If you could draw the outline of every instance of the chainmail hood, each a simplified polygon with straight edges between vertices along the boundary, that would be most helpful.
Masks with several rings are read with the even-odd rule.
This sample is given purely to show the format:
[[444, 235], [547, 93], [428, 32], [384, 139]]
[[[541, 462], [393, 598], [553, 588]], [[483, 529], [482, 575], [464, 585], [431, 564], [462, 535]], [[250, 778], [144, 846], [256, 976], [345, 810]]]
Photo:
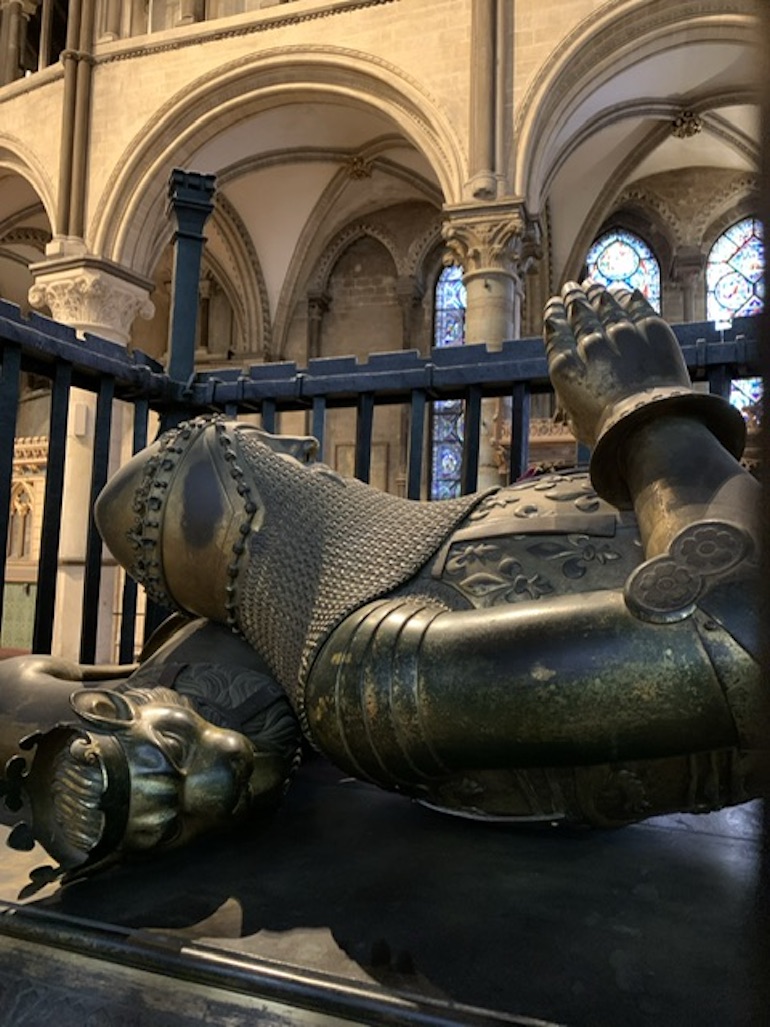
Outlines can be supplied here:
[[398, 588], [418, 572], [467, 513], [483, 498], [484, 493], [436, 503], [423, 503], [397, 498], [353, 479], [345, 479], [319, 464], [313, 469], [275, 453], [248, 433], [237, 433], [242, 462], [248, 465], [265, 508], [264, 522], [250, 538], [238, 591], [236, 618], [241, 631], [267, 661], [304, 721], [303, 685], [315, 654], [336, 625], [361, 606]]

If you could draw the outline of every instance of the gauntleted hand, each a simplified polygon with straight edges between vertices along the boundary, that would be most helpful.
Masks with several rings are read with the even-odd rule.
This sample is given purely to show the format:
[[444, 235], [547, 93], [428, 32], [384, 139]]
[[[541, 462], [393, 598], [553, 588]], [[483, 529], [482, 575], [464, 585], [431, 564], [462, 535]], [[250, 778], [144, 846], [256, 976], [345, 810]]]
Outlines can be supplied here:
[[572, 281], [562, 288], [561, 298], [553, 297], [545, 307], [544, 334], [550, 376], [559, 402], [578, 441], [594, 446], [613, 410], [623, 400], [650, 389], [690, 390], [691, 382], [677, 339], [668, 324], [658, 315], [639, 291], [631, 292], [615, 285], [611, 291], [587, 279], [582, 286]]

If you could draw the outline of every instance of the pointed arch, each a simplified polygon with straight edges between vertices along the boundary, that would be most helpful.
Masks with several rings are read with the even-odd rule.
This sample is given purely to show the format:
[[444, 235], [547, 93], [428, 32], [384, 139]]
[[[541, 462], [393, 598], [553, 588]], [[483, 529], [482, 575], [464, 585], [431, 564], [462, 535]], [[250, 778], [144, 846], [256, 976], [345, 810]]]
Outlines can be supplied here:
[[[599, 110], [592, 119], [576, 119], [576, 127], [571, 130], [570, 119], [588, 98], [624, 70], [655, 55], [698, 43], [738, 43], [745, 47], [757, 47], [756, 6], [751, 0], [737, 0], [728, 14], [720, 0], [682, 0], [674, 5], [665, 0], [649, 0], [644, 5], [608, 6], [581, 22], [559, 45], [557, 59], [547, 63], [531, 84], [517, 118], [516, 133], [518, 144], [512, 176], [516, 192], [523, 196], [531, 213], [543, 210], [550, 182], [568, 157], [587, 138], [616, 121], [635, 115], [668, 120], [673, 104], [645, 99]], [[720, 94], [709, 98], [706, 107], [722, 105], [726, 99]], [[743, 146], [743, 140], [735, 140], [735, 146]]]

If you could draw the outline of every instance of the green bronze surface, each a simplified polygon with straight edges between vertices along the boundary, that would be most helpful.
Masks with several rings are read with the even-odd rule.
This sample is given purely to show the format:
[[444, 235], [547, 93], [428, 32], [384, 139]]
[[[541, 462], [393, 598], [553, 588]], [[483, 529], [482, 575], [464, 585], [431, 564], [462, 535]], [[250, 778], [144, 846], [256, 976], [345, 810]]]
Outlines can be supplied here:
[[[160, 830], [141, 846], [142, 822], [163, 821], [165, 805], [185, 813], [186, 789], [195, 795], [194, 830], [219, 830], [223, 823], [260, 806], [260, 793], [278, 794], [294, 765], [290, 705], [308, 741], [349, 774], [464, 816], [619, 825], [664, 812], [712, 810], [764, 794], [768, 783], [767, 710], [759, 671], [756, 597], [758, 484], [738, 463], [744, 432], [742, 418], [722, 400], [693, 393], [674, 334], [639, 295], [571, 283], [546, 307], [545, 342], [556, 395], [579, 439], [594, 448], [590, 471], [548, 475], [447, 503], [417, 503], [389, 496], [309, 462], [313, 440], [280, 438], [221, 418], [195, 420], [169, 433], [126, 465], [98, 499], [96, 518], [109, 548], [153, 598], [187, 615], [222, 625], [206, 656], [189, 661], [187, 694], [199, 711], [184, 715], [165, 704], [157, 718], [196, 718], [190, 767], [182, 767], [174, 796], [145, 786], [141, 765], [152, 748], [152, 704], [132, 709], [131, 693], [111, 700], [108, 692], [81, 693], [73, 703], [83, 732], [102, 709], [101, 729], [121, 741], [131, 799], [118, 848], [137, 849], [169, 841]], [[259, 663], [239, 687], [243, 704], [251, 688], [278, 706], [284, 741], [265, 756], [258, 743], [227, 753], [208, 728], [206, 666], [240, 663], [222, 641], [228, 628]], [[163, 666], [175, 666], [174, 635], [125, 687], [163, 685]], [[16, 762], [11, 776], [23, 795], [27, 772]], [[155, 738], [160, 761], [173, 762], [167, 740]], [[214, 719], [212, 730], [238, 734], [238, 727]], [[109, 786], [101, 803], [109, 822]], [[269, 771], [256, 771], [261, 752]]]

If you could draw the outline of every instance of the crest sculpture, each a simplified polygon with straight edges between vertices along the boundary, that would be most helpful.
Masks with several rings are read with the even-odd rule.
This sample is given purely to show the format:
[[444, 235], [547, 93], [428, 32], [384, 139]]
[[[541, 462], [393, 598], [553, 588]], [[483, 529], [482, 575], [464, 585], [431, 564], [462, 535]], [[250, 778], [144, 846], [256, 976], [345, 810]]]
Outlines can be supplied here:
[[[196, 832], [220, 829], [278, 801], [295, 765], [300, 734], [345, 772], [438, 808], [463, 816], [620, 825], [668, 811], [706, 811], [761, 795], [767, 786], [767, 722], [757, 656], [758, 484], [738, 463], [745, 434], [742, 417], [723, 400], [693, 391], [676, 339], [642, 296], [570, 283], [546, 308], [545, 339], [552, 382], [577, 438], [592, 447], [590, 472], [554, 474], [432, 505], [398, 499], [312, 463], [314, 440], [281, 438], [223, 418], [196, 419], [168, 433], [121, 469], [97, 502], [96, 517], [106, 544], [152, 598], [195, 622], [174, 633], [116, 690], [84, 687], [74, 693], [65, 716], [62, 682], [40, 684], [38, 694], [56, 690], [60, 709], [37, 719], [33, 758], [15, 756], [8, 765], [6, 790], [12, 803], [31, 799], [32, 825], [20, 829], [18, 844], [40, 840], [71, 876], [122, 855], [181, 844]], [[88, 831], [77, 819], [81, 805], [93, 813]]]

